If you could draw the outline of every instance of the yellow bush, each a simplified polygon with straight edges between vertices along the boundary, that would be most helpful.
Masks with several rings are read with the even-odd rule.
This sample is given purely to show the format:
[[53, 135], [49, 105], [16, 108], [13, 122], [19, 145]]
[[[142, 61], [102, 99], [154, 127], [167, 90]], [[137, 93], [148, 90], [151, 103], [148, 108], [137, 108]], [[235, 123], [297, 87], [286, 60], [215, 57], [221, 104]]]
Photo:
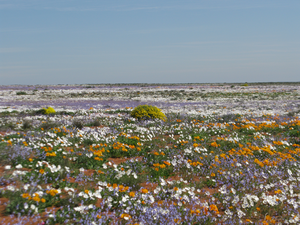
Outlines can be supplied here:
[[52, 108], [52, 107], [48, 107], [46, 110], [45, 114], [53, 114], [57, 112]]
[[43, 114], [49, 115], [47, 114], [53, 114], [57, 112], [51, 107], [49, 107], [46, 109], [44, 108], [39, 111]]
[[148, 105], [140, 105], [133, 109], [132, 113], [131, 111], [131, 116], [135, 118], [140, 120], [141, 119], [160, 119], [164, 121], [166, 120], [166, 117], [164, 113], [158, 108], [154, 106]]

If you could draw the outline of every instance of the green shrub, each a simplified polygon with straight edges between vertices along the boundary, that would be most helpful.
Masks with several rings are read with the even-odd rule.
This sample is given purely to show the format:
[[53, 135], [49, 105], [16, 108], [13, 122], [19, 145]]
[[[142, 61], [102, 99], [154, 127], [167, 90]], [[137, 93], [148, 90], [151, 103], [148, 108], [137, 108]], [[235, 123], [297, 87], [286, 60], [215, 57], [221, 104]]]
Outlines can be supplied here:
[[132, 113], [131, 111], [131, 116], [135, 118], [140, 120], [141, 119], [160, 119], [164, 121], [166, 120], [166, 117], [164, 113], [158, 108], [154, 106], [148, 105], [140, 105], [133, 109]]
[[26, 120], [23, 122], [22, 129], [25, 130], [32, 128], [32, 125], [30, 121]]
[[82, 129], [84, 126], [84, 122], [79, 120], [74, 120], [72, 123], [73, 126], [79, 129]]
[[20, 92], [16, 92], [16, 95], [27, 95], [27, 93], [23, 91], [18, 91]]

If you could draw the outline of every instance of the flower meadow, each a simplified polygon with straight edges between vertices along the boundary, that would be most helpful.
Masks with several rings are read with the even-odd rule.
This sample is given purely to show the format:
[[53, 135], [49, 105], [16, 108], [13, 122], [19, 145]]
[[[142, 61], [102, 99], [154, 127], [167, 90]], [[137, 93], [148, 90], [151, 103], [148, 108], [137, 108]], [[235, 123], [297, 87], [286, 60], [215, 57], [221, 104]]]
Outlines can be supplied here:
[[[261, 84], [173, 84], [92, 85], [14, 86], [0, 86], [0, 224], [129, 224], [133, 225], [156, 224], [300, 224], [300, 93], [299, 83]], [[134, 108], [141, 105], [157, 106], [165, 116], [164, 119], [136, 119], [131, 116]]]

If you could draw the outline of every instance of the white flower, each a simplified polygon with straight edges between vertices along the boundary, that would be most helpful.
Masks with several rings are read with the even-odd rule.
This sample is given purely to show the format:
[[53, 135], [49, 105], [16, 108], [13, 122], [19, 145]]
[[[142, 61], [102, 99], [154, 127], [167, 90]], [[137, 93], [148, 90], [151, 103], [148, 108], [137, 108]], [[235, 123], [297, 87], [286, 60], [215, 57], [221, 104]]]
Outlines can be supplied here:
[[86, 156], [90, 158], [93, 156], [93, 153], [91, 152], [87, 153], [86, 152]]
[[236, 190], [233, 188], [231, 188], [232, 193], [235, 195], [236, 194]]
[[130, 169], [126, 172], [127, 175], [131, 175], [129, 174], [133, 171]]
[[154, 197], [151, 195], [150, 194], [149, 198], [152, 204], [153, 202], [154, 204], [155, 200]]
[[5, 168], [7, 170], [11, 169], [11, 165], [6, 165]]
[[73, 191], [74, 193], [74, 189], [72, 188], [65, 187], [64, 190], [67, 191]]
[[28, 205], [25, 201], [24, 205], [24, 209], [27, 209], [28, 207]]
[[225, 194], [227, 192], [226, 189], [226, 185], [223, 185], [219, 190], [219, 191], [221, 194]]
[[27, 191], [30, 185], [31, 184], [25, 184], [23, 188], [24, 188], [25, 191]]
[[229, 209], [226, 209], [225, 212], [225, 214], [231, 217], [233, 215], [233, 211], [232, 213]]
[[36, 206], [32, 204], [30, 208], [33, 210], [35, 210]]
[[74, 210], [77, 211], [81, 212], [81, 213], [85, 210], [86, 206], [82, 205], [82, 206], [75, 207]]
[[97, 190], [94, 194], [95, 197], [98, 198], [102, 198], [101, 194], [99, 190]]
[[232, 202], [234, 204], [235, 204], [239, 202], [239, 196], [237, 195], [235, 196], [234, 197], [234, 198]]
[[124, 203], [130, 198], [127, 196], [123, 196], [122, 198], [122, 202], [124, 202]]
[[15, 167], [18, 169], [19, 169], [23, 168], [21, 164], [19, 164]]
[[246, 215], [244, 212], [239, 209], [237, 209], [238, 217], [241, 218]]
[[80, 172], [84, 172], [86, 170], [84, 168], [80, 168], [79, 170]]
[[162, 186], [166, 185], [166, 183], [164, 179], [160, 177], [160, 181]]
[[5, 188], [7, 188], [7, 190], [11, 191], [15, 191], [15, 189], [16, 191], [15, 186], [9, 185]]
[[125, 216], [123, 217], [125, 220], [129, 220], [131, 218], [126, 216]]

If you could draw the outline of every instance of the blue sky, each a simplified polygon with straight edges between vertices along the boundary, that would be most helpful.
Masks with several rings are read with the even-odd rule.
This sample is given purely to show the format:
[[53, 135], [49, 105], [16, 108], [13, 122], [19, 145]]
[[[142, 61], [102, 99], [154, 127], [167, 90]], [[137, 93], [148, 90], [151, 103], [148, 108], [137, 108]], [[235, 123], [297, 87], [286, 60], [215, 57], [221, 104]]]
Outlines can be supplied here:
[[0, 0], [0, 85], [15, 84], [89, 84], [104, 83], [191, 83], [300, 81], [300, 0], [294, 0], [138, 0]]

